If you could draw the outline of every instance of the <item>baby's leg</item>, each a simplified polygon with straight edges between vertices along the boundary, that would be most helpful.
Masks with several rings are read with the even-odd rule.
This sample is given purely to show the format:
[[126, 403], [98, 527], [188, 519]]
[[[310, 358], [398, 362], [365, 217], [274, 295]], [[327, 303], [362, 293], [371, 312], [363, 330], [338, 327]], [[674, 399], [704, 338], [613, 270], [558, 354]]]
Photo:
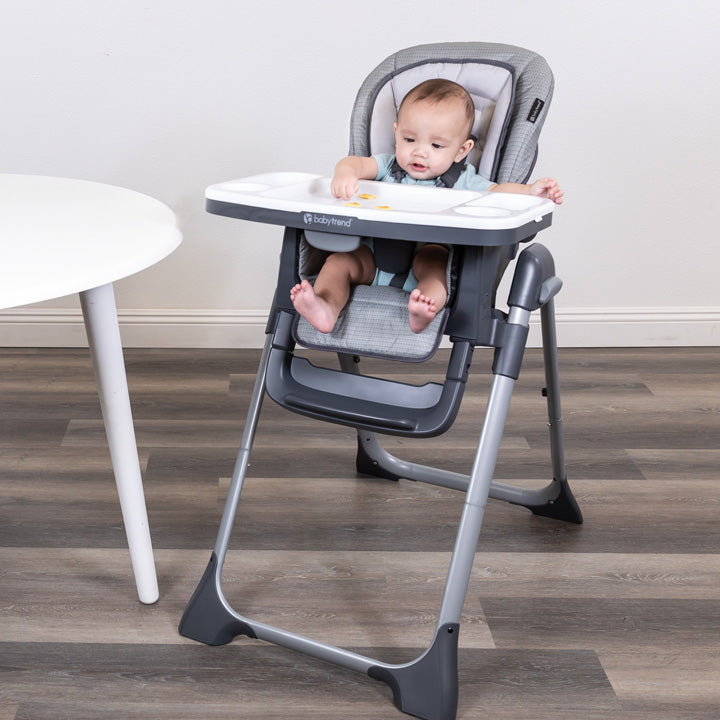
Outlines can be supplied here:
[[411, 292], [408, 304], [410, 329], [416, 333], [423, 331], [431, 323], [435, 316], [444, 306], [447, 301], [446, 271], [449, 254], [448, 249], [440, 245], [429, 244], [421, 247], [417, 252], [413, 262], [413, 272], [418, 281], [418, 286]]
[[360, 284], [371, 284], [375, 274], [375, 265], [372, 253], [366, 245], [362, 245], [352, 252], [334, 253], [327, 257], [313, 287], [306, 279], [291, 289], [290, 296], [296, 311], [320, 332], [327, 333], [332, 331], [341, 312], [348, 300], [351, 287]]

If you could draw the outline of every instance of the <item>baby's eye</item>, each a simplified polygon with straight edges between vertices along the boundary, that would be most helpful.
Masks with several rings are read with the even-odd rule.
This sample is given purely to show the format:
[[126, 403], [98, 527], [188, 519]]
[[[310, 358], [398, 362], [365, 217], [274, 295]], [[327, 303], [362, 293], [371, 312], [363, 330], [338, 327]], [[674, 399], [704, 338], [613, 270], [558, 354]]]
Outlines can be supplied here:
[[442, 149], [444, 146], [438, 143], [432, 143], [432, 147], [436, 149]]
[[407, 138], [404, 138], [405, 142], [410, 143], [416, 142], [414, 138], [405, 137]]

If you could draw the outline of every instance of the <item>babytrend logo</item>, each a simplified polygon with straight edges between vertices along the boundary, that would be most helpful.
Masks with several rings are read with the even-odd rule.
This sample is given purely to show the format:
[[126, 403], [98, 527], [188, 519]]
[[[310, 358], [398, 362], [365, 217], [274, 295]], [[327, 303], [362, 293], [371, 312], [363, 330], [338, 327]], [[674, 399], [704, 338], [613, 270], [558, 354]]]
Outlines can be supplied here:
[[312, 212], [303, 212], [303, 221], [305, 225], [314, 227], [321, 226], [324, 231], [330, 228], [350, 228], [353, 222], [353, 218], [322, 214], [319, 215]]

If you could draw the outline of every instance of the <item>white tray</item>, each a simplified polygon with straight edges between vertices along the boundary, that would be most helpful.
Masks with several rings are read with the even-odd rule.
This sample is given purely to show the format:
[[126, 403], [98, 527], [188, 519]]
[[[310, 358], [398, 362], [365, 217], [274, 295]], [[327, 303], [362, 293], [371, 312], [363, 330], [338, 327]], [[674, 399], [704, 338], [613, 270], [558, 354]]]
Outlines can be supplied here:
[[352, 217], [362, 220], [418, 225], [497, 230], [516, 228], [534, 221], [539, 221], [554, 210], [555, 206], [551, 200], [527, 195], [459, 190], [361, 180], [359, 193], [348, 201], [333, 198], [330, 191], [330, 178], [311, 174], [295, 172], [278, 172], [261, 174], [213, 185], [206, 189], [206, 198], [220, 202], [290, 212], [307, 212]]

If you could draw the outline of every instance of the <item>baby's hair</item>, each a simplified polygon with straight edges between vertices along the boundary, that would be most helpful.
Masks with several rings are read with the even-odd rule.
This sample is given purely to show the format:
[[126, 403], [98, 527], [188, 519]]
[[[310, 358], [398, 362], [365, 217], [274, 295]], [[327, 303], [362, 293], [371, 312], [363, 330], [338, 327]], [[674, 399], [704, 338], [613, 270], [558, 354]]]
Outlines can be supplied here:
[[406, 103], [414, 103], [422, 101], [427, 101], [434, 104], [443, 102], [449, 99], [456, 99], [462, 103], [468, 127], [468, 136], [475, 121], [475, 106], [468, 92], [458, 83], [442, 78], [437, 78], [424, 81], [409, 91], [402, 100], [398, 113]]

